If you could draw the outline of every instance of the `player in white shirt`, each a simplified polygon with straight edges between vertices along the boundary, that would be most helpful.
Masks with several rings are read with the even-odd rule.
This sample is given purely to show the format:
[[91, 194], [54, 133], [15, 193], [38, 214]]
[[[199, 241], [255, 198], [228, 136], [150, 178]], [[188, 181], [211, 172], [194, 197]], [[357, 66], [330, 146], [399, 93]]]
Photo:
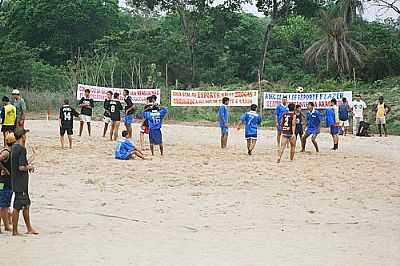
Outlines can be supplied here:
[[355, 99], [352, 103], [351, 106], [351, 110], [353, 114], [353, 134], [354, 136], [357, 134], [359, 126], [361, 121], [364, 121], [364, 116], [367, 111], [367, 106], [365, 102], [361, 99], [361, 95], [357, 94], [359, 95], [355, 95]]

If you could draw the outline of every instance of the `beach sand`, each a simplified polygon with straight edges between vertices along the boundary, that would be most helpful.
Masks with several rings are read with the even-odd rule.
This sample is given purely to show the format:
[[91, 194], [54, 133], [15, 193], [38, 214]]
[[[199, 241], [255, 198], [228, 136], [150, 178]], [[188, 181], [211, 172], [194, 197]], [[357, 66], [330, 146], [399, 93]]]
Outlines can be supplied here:
[[[30, 179], [31, 210], [32, 222], [41, 235], [14, 238], [7, 233], [0, 234], [1, 265], [20, 265], [45, 266], [64, 265], [161, 265], [174, 266], [327, 265], [400, 265], [400, 137], [376, 138], [356, 138], [349, 136], [341, 139], [340, 150], [336, 152], [331, 151], [331, 137], [326, 133], [319, 135], [321, 153], [316, 155], [310, 142], [305, 154], [297, 153], [294, 163], [289, 161], [287, 150], [281, 165], [276, 165], [275, 131], [261, 130], [254, 156], [247, 156], [243, 131], [231, 130], [228, 150], [219, 150], [219, 128], [178, 125], [165, 125], [163, 130], [166, 153], [163, 159], [157, 153], [152, 161], [118, 161], [113, 159], [114, 144], [100, 137], [102, 129], [102, 123], [94, 123], [93, 138], [74, 136], [74, 147], [72, 151], [59, 149], [57, 121], [29, 121], [28, 146], [34, 146], [38, 151], [34, 164], [37, 169]], [[25, 227], [21, 216], [20, 231], [24, 233]], [[137, 139], [139, 125], [135, 123], [134, 130]]]

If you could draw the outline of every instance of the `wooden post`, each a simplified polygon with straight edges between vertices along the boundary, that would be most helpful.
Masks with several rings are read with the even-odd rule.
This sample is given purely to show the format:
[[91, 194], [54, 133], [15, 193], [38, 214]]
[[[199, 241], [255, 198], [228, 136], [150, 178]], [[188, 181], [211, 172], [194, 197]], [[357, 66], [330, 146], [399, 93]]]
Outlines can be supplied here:
[[168, 88], [168, 64], [166, 64], [165, 69], [165, 87]]
[[263, 98], [261, 84], [261, 73], [259, 68], [258, 70], [258, 79], [259, 95], [259, 108], [261, 117], [263, 118]]

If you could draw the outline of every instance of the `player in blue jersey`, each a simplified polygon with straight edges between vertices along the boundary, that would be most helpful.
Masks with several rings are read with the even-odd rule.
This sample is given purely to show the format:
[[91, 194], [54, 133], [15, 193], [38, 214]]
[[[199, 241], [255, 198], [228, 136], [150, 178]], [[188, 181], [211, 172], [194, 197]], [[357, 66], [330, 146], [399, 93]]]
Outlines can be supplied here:
[[141, 159], [146, 160], [146, 159], [142, 151], [138, 150], [134, 145], [127, 137], [129, 137], [129, 132], [125, 130], [122, 133], [122, 139], [118, 140], [116, 144], [115, 157], [116, 159], [121, 160], [128, 160], [132, 159], [136, 156]]
[[145, 120], [147, 120], [147, 121], [149, 128], [149, 139], [151, 152], [154, 157], [154, 145], [159, 145], [160, 149], [161, 156], [163, 156], [164, 152], [162, 136], [162, 132], [161, 131], [163, 120], [168, 112], [168, 108], [162, 108], [158, 106], [154, 106], [151, 110], [148, 110], [142, 113]]
[[326, 126], [330, 128], [330, 132], [332, 136], [334, 146], [333, 146], [332, 150], [337, 150], [338, 148], [339, 138], [340, 128], [339, 112], [339, 108], [337, 105], [337, 101], [336, 99], [332, 99], [330, 103], [331, 107], [326, 110]]
[[283, 96], [282, 99], [282, 103], [281, 103], [276, 107], [275, 112], [275, 124], [277, 131], [277, 142], [278, 148], [280, 145], [281, 137], [282, 133], [282, 129], [281, 127], [283, 114], [289, 111], [287, 106], [288, 102], [287, 100], [287, 96]]
[[320, 112], [319, 111], [315, 109], [315, 106], [313, 102], [309, 102], [307, 106], [308, 111], [307, 116], [307, 127], [304, 134], [302, 138], [302, 148], [301, 152], [305, 152], [306, 142], [308, 137], [312, 135], [312, 142], [316, 150], [316, 152], [319, 152], [318, 144], [316, 141], [317, 136], [320, 132], [320, 126], [322, 117]]
[[[257, 113], [257, 106], [256, 104], [252, 104], [250, 108], [250, 111], [243, 114], [240, 119], [241, 123], [245, 125], [245, 137], [247, 141], [247, 147], [249, 156], [250, 155], [252, 155], [252, 151], [254, 150], [257, 140], [257, 129], [261, 124], [262, 120], [261, 116]], [[240, 123], [238, 126], [238, 130], [240, 130]]]
[[219, 120], [219, 124], [221, 131], [221, 148], [224, 149], [227, 147], [229, 128], [229, 106], [228, 108], [229, 102], [229, 98], [225, 97], [222, 100], [222, 104], [219, 108], [218, 112]]
[[282, 136], [281, 145], [280, 149], [278, 153], [278, 158], [277, 163], [281, 163], [280, 162], [286, 146], [290, 143], [291, 148], [290, 151], [290, 160], [292, 161], [294, 160], [296, 145], [296, 116], [295, 109], [296, 107], [294, 103], [290, 103], [288, 106], [289, 111], [283, 114], [282, 119], [281, 127], [282, 129]]

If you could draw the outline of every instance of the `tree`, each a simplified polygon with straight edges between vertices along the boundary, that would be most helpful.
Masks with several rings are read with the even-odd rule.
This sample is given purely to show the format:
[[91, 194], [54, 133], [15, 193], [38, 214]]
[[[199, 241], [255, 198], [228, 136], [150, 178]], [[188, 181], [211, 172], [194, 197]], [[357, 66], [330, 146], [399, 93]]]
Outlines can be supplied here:
[[330, 17], [326, 12], [322, 12], [322, 29], [324, 37], [313, 44], [306, 50], [304, 55], [307, 64], [318, 64], [322, 55], [326, 55], [326, 68], [329, 70], [330, 60], [333, 60], [335, 64], [337, 72], [342, 78], [345, 73], [351, 73], [353, 60], [361, 63], [361, 55], [354, 46], [355, 45], [362, 47], [362, 45], [355, 41], [351, 41], [349, 33], [346, 29], [345, 23], [343, 17]]
[[361, 0], [338, 0], [337, 4], [343, 17], [346, 24], [345, 26], [350, 26], [357, 15], [357, 10], [361, 16], [364, 12], [364, 8], [363, 1]]
[[400, 0], [366, 0], [374, 5], [378, 7], [380, 7], [384, 9], [390, 9], [394, 11], [395, 12], [400, 15]]

